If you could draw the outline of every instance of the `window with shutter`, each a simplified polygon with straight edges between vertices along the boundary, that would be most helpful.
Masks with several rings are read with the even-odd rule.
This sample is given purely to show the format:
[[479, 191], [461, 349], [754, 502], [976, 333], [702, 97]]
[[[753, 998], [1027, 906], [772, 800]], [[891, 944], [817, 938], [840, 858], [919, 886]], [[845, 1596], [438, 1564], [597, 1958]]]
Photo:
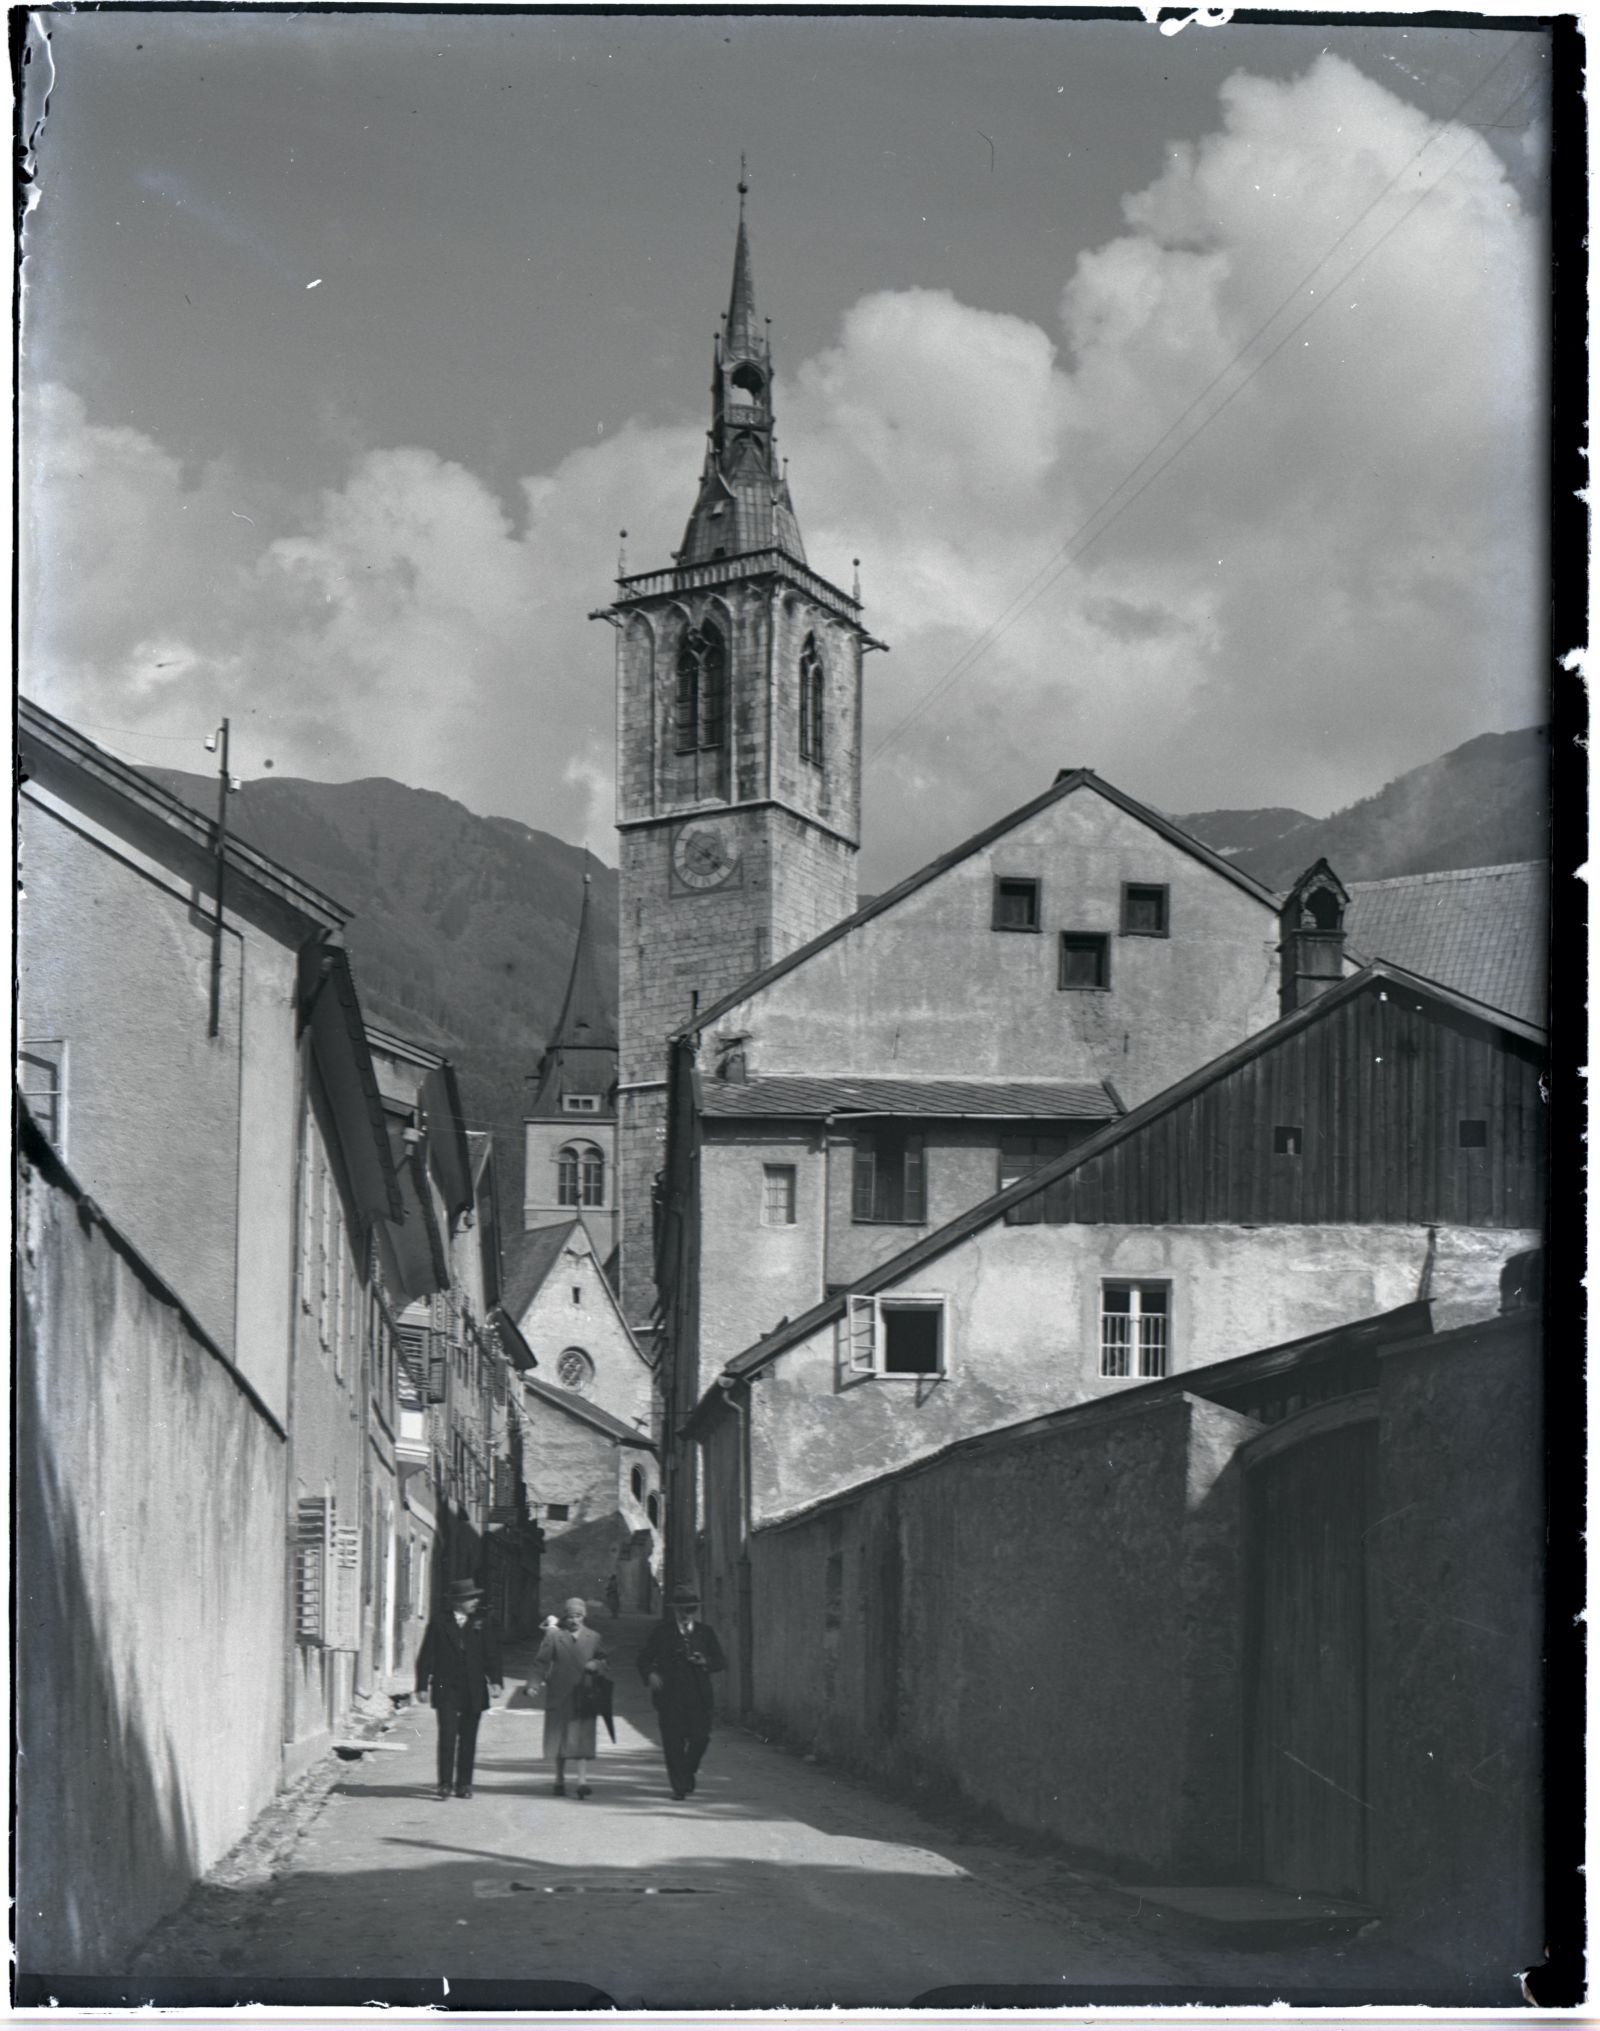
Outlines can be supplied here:
[[926, 1219], [926, 1179], [925, 1140], [922, 1134], [893, 1125], [879, 1129], [857, 1131], [853, 1191], [853, 1217], [855, 1221], [894, 1224], [922, 1224]]
[[947, 1299], [942, 1296], [897, 1293], [887, 1296], [851, 1294], [838, 1329], [841, 1382], [866, 1378], [926, 1378], [943, 1376], [948, 1370], [949, 1331]]

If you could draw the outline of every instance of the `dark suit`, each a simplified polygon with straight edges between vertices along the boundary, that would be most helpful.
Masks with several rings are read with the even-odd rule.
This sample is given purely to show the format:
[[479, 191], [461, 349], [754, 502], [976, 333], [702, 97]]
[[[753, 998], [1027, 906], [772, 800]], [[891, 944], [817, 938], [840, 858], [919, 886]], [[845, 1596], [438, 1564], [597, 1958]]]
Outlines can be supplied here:
[[489, 1686], [503, 1683], [498, 1641], [479, 1610], [470, 1614], [462, 1625], [448, 1608], [430, 1622], [416, 1661], [416, 1688], [419, 1699], [430, 1692], [438, 1718], [437, 1770], [439, 1788], [461, 1791], [472, 1784], [477, 1734], [481, 1715], [490, 1703]]
[[638, 1661], [642, 1677], [659, 1676], [663, 1684], [652, 1696], [657, 1712], [669, 1781], [675, 1793], [686, 1794], [694, 1790], [697, 1770], [709, 1741], [713, 1711], [711, 1674], [726, 1669], [726, 1661], [714, 1630], [696, 1619], [687, 1632], [680, 1630], [675, 1614], [659, 1624], [643, 1646]]

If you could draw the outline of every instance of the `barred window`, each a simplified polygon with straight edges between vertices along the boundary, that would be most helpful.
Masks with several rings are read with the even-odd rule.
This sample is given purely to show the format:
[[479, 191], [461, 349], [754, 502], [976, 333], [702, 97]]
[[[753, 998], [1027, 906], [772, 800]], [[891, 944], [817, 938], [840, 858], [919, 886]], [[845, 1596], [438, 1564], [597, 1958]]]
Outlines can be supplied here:
[[1164, 1283], [1106, 1282], [1102, 1287], [1100, 1330], [1100, 1374], [1105, 1377], [1155, 1378], [1168, 1374], [1170, 1354], [1170, 1317], [1169, 1286]]

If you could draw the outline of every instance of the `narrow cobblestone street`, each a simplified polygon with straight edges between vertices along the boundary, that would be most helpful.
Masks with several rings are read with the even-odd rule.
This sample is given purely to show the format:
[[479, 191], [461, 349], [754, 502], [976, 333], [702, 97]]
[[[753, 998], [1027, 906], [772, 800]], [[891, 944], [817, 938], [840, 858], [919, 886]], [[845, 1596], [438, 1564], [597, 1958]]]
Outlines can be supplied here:
[[[491, 1711], [481, 1728], [474, 1798], [439, 1802], [433, 1795], [434, 1716], [426, 1709], [403, 1710], [377, 1749], [349, 1767], [264, 1874], [225, 1893], [210, 1885], [147, 1942], [135, 1965], [142, 1979], [213, 1977], [222, 1987], [292, 1979], [580, 1982], [631, 2008], [904, 2006], [930, 1991], [961, 1985], [1175, 1993], [1207, 1986], [1347, 1989], [1359, 1982], [1413, 1986], [1428, 1973], [1364, 1941], [1248, 1953], [1165, 1936], [1160, 1915], [1058, 1860], [955, 1834], [737, 1726], [717, 1730], [694, 1797], [675, 1803], [666, 1787], [649, 1706], [630, 1661], [646, 1623], [608, 1629], [618, 1667], [617, 1744], [604, 1741], [591, 1799], [556, 1798], [540, 1755], [541, 1711], [518, 1703]], [[507, 1684], [519, 1688], [530, 1654], [519, 1652]]]

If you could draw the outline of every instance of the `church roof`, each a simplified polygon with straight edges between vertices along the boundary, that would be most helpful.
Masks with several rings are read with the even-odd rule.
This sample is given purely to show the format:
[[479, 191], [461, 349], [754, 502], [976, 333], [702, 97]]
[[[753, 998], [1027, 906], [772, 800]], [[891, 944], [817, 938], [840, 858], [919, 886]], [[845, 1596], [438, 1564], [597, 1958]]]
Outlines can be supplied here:
[[575, 1218], [566, 1223], [515, 1234], [508, 1238], [503, 1248], [503, 1270], [502, 1309], [519, 1324], [568, 1244], [574, 1229], [582, 1226], [582, 1222]]
[[539, 1084], [529, 1113], [534, 1117], [559, 1114], [563, 1091], [606, 1094], [615, 1079], [615, 1065], [602, 1058], [587, 1056], [569, 1061], [568, 1053], [617, 1053], [617, 1033], [603, 986], [596, 939], [591, 922], [592, 877], [586, 870], [572, 966], [561, 1011], [541, 1065]]
[[1350, 882], [1345, 924], [1348, 942], [1364, 955], [1391, 961], [1535, 1025], [1546, 1022], [1548, 1003], [1548, 867], [1542, 862], [1532, 862], [1436, 872], [1381, 880]]
[[531, 1374], [523, 1374], [520, 1378], [521, 1386], [527, 1394], [590, 1425], [621, 1443], [652, 1452], [656, 1449], [648, 1436], [576, 1393], [547, 1382]]

